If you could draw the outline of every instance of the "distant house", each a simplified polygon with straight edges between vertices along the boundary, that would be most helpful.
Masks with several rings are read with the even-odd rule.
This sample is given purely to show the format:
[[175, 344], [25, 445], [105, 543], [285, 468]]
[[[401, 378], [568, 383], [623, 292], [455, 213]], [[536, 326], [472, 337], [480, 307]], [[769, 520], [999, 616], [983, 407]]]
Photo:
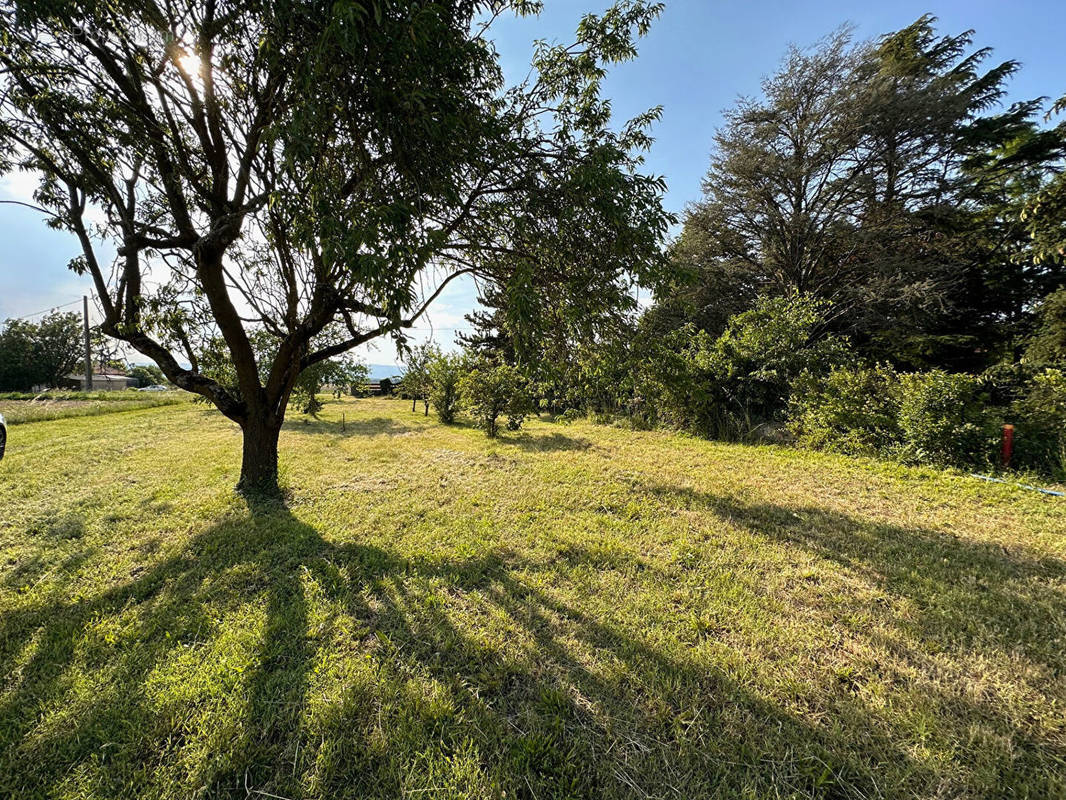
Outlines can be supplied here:
[[370, 395], [375, 395], [390, 394], [398, 387], [401, 382], [401, 376], [395, 376], [391, 377], [386, 377], [379, 380], [372, 380], [363, 384], [364, 390]]
[[[139, 383], [137, 379], [129, 376], [118, 370], [108, 367], [93, 367], [91, 391], [102, 391], [123, 390], [137, 387]], [[64, 377], [64, 388], [79, 389], [84, 389], [84, 375], [71, 374]]]

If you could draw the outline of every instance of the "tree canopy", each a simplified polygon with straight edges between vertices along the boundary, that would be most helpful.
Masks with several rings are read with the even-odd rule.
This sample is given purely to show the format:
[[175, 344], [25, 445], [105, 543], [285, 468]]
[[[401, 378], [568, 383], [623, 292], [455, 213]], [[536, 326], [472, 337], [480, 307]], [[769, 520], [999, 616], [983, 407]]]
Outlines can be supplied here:
[[1026, 199], [1042, 187], [1064, 153], [1062, 136], [1038, 126], [1039, 99], [996, 109], [1018, 64], [1010, 60], [990, 65], [990, 50], [972, 48], [972, 31], [941, 37], [927, 14], [908, 27], [869, 43], [856, 43], [846, 28], [810, 49], [791, 48], [778, 71], [764, 81], [761, 97], [739, 100], [717, 135], [702, 200], [690, 208], [673, 251], [678, 280], [691, 275], [696, 288], [663, 297], [658, 316], [677, 325], [689, 319], [717, 333], [731, 315], [751, 305], [758, 294], [807, 293], [834, 301], [835, 322], [869, 354], [916, 366], [946, 364], [969, 369], [1010, 348], [1024, 331], [1032, 304], [1062, 281], [1062, 271], [1050, 263], [1034, 269], [1029, 236], [1021, 219]]
[[[232, 2], [136, 0], [119, 5], [57, 0], [25, 0], [0, 11], [0, 171], [29, 168], [44, 175], [34, 201], [55, 226], [75, 233], [83, 250], [70, 266], [92, 277], [104, 316], [102, 330], [155, 361], [174, 384], [203, 396], [244, 429], [243, 487], [277, 493], [277, 435], [300, 372], [380, 336], [401, 338], [449, 283], [467, 274], [491, 280], [514, 296], [517, 317], [532, 326], [545, 297], [572, 319], [629, 301], [632, 281], [656, 286], [664, 269], [658, 248], [671, 220], [661, 207], [662, 179], [640, 172], [656, 109], [616, 126], [599, 88], [608, 66], [630, 58], [661, 6], [641, 0], [624, 0], [602, 14], [582, 17], [571, 45], [538, 44], [529, 78], [507, 87], [490, 35], [493, 21], [504, 12], [536, 13], [540, 4], [526, 0]], [[234, 372], [235, 385], [224, 385], [204, 366], [220, 351]], [[102, 239], [114, 243], [118, 256], [110, 265], [100, 259]], [[256, 336], [269, 337], [271, 346], [256, 348]]]
[[81, 320], [79, 314], [54, 312], [35, 322], [20, 320], [8, 320], [0, 330], [0, 391], [26, 391], [35, 386], [58, 387], [64, 376], [75, 370], [84, 356]]

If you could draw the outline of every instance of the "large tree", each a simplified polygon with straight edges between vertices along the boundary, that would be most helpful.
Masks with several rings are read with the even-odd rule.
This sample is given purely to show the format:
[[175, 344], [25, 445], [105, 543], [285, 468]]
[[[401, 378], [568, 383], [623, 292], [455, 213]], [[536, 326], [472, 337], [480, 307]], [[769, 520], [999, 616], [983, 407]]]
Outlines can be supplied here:
[[972, 32], [938, 36], [933, 18], [926, 15], [907, 27], [870, 43], [855, 43], [846, 29], [808, 50], [790, 49], [780, 69], [764, 82], [762, 96], [739, 101], [718, 133], [702, 200], [690, 208], [673, 256], [680, 270], [696, 274], [695, 289], [684, 293], [688, 308], [669, 297], [657, 313], [667, 321], [688, 318], [717, 333], [728, 316], [759, 293], [807, 293], [834, 300], [835, 321], [872, 355], [920, 363], [925, 358], [955, 359], [988, 351], [988, 327], [1018, 316], [1018, 292], [1028, 292], [1029, 303], [1043, 291], [1040, 276], [1020, 275], [1013, 265], [1021, 243], [1018, 195], [1040, 183], [1059, 150], [1058, 138], [1036, 127], [1037, 100], [996, 109], [1017, 62], [988, 65], [990, 51], [972, 48]]
[[35, 349], [35, 325], [21, 320], [7, 320], [0, 332], [0, 391], [29, 391], [38, 381], [38, 374], [34, 363]]
[[705, 199], [691, 208], [686, 224], [686, 236], [694, 239], [697, 232], [712, 249], [713, 259], [732, 271], [745, 270], [757, 286], [800, 292], [816, 292], [835, 280], [849, 263], [849, 248], [842, 235], [850, 226], [859, 192], [857, 179], [868, 166], [858, 149], [859, 131], [850, 83], [857, 55], [846, 32], [841, 32], [812, 51], [791, 47], [780, 70], [763, 82], [763, 98], [743, 98], [726, 115], [726, 123], [715, 135], [714, 154], [703, 184]]
[[[538, 45], [529, 78], [507, 88], [490, 35], [491, 23], [503, 12], [534, 13], [540, 4], [527, 0], [430, 0], [133, 1], [117, 5], [75, 0], [25, 0], [0, 9], [0, 167], [38, 170], [44, 177], [35, 201], [56, 226], [75, 233], [83, 251], [71, 266], [92, 276], [104, 315], [103, 330], [154, 360], [174, 384], [205, 397], [243, 429], [242, 487], [250, 491], [277, 493], [277, 441], [289, 397], [301, 371], [379, 336], [402, 336], [449, 283], [463, 275], [484, 276], [533, 298], [548, 291], [574, 315], [624, 296], [631, 280], [655, 281], [661, 265], [657, 248], [669, 222], [661, 207], [662, 180], [638, 171], [656, 110], [616, 127], [598, 90], [607, 65], [635, 56], [635, 40], [659, 13], [659, 5], [632, 0], [581, 20], [573, 45]], [[201, 368], [201, 351], [220, 342], [236, 376], [236, 386], [226, 387]], [[100, 240], [113, 241], [118, 255], [111, 265], [101, 259]], [[271, 338], [266, 349], [253, 345], [259, 334]]]
[[[1061, 162], [1057, 166], [1056, 175], [1031, 201], [1022, 216], [1033, 240], [1033, 259], [1035, 263], [1066, 263], [1066, 173]], [[1054, 114], [1066, 112], [1066, 94], [1054, 103], [1048, 115], [1048, 120]], [[1054, 132], [1066, 142], [1066, 122], [1060, 122]]]

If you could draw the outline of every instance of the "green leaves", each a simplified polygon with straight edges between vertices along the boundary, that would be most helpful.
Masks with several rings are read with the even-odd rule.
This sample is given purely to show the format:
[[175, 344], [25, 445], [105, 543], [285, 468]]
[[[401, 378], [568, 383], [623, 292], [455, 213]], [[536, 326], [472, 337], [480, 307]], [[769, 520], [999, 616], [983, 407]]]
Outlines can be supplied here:
[[27, 391], [38, 385], [57, 388], [64, 376], [79, 365], [83, 352], [82, 326], [79, 313], [52, 312], [36, 322], [8, 319], [0, 329], [0, 391]]
[[[615, 131], [599, 85], [608, 65], [635, 55], [635, 42], [659, 12], [658, 5], [631, 0], [583, 21], [574, 46], [539, 49], [532, 78], [508, 89], [487, 29], [496, 12], [535, 13], [540, 3], [469, 0], [282, 0], [276, 3], [133, 2], [80, 5], [44, 0], [28, 0], [0, 19], [0, 165], [39, 169], [48, 176], [40, 197], [58, 224], [78, 233], [85, 267], [99, 287], [107, 331], [157, 361], [174, 383], [202, 395], [247, 429], [275, 430], [300, 373], [379, 336], [403, 337], [451, 281], [470, 274], [507, 288], [529, 324], [550, 304], [568, 318], [629, 306], [625, 290], [634, 278], [654, 282], [665, 269], [659, 248], [672, 218], [661, 209], [662, 180], [637, 172], [654, 111]], [[120, 256], [113, 271], [96, 259], [97, 236], [108, 239]], [[89, 231], [87, 209], [103, 211], [101, 229]]]
[[753, 309], [731, 317], [724, 332], [716, 338], [689, 324], [670, 334], [660, 345], [645, 353], [642, 367], [645, 396], [659, 404], [666, 419], [700, 433], [729, 438], [743, 438], [757, 426], [781, 418], [793, 382], [808, 373], [823, 374], [848, 359], [848, 342], [825, 332], [828, 304], [807, 296], [793, 295], [786, 297], [760, 298]]
[[459, 383], [459, 392], [462, 406], [473, 419], [476, 426], [483, 429], [490, 438], [496, 437], [499, 431], [498, 420], [502, 414], [508, 417], [507, 426], [509, 430], [518, 430], [527, 414], [531, 412], [531, 401], [527, 392], [525, 378], [513, 367], [506, 364], [493, 365], [485, 362], [479, 362], [471, 365]]
[[430, 361], [427, 369], [429, 388], [429, 398], [441, 422], [448, 424], [453, 422], [460, 407], [460, 383], [466, 368], [466, 360], [462, 354], [442, 354], [438, 353]]

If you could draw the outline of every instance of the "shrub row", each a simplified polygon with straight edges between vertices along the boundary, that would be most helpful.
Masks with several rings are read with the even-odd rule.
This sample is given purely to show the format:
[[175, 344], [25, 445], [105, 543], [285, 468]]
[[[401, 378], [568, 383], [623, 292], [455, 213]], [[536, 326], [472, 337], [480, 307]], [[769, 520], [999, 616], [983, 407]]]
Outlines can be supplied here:
[[534, 407], [528, 392], [528, 382], [518, 370], [508, 364], [499, 364], [465, 354], [442, 354], [439, 350], [426, 348], [417, 379], [405, 375], [405, 383], [415, 397], [423, 397], [432, 404], [441, 422], [452, 423], [461, 409], [467, 413], [475, 425], [485, 431], [490, 438], [498, 435], [500, 418], [505, 417], [507, 430], [515, 431], [520, 428], [528, 414], [533, 413]]
[[1056, 478], [1066, 477], [1066, 373], [1059, 369], [1011, 365], [976, 376], [935, 370], [923, 373], [898, 373], [885, 366], [857, 368], [837, 367], [823, 377], [806, 376], [795, 383], [790, 403], [789, 428], [802, 445], [854, 454], [878, 455], [907, 462], [981, 469], [998, 463], [1003, 424], [1015, 425], [1015, 448], [1011, 466]]

